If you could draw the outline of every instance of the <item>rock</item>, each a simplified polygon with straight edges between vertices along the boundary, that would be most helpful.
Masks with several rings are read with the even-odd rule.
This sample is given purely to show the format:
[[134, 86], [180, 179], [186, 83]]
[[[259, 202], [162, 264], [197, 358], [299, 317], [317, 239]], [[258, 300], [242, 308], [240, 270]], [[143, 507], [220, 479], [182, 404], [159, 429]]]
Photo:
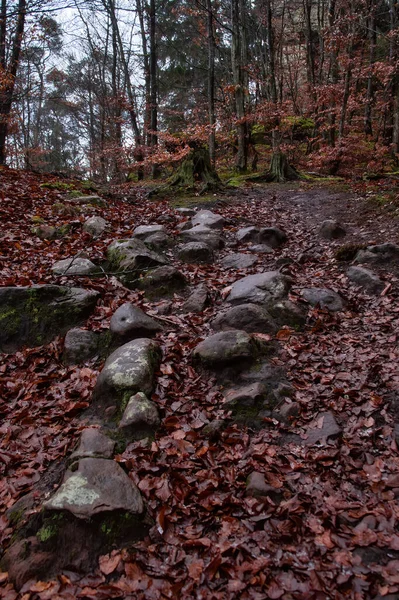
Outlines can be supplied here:
[[70, 456], [70, 462], [72, 462], [84, 458], [99, 458], [110, 459], [112, 458], [115, 446], [115, 442], [102, 433], [99, 429], [88, 428], [83, 430], [78, 447]]
[[188, 298], [183, 304], [181, 308], [183, 313], [198, 313], [203, 311], [209, 303], [210, 296], [209, 291], [205, 284], [199, 284]]
[[199, 225], [180, 232], [179, 236], [189, 242], [191, 241], [196, 242], [202, 242], [206, 244], [210, 247], [215, 250], [222, 248], [224, 246], [224, 242], [220, 235], [214, 230], [209, 228], [202, 225]]
[[97, 355], [99, 350], [99, 336], [94, 332], [79, 328], [73, 328], [66, 333], [64, 344], [64, 359], [67, 364], [77, 364], [90, 359]]
[[170, 246], [171, 246], [173, 242], [171, 238], [165, 233], [161, 231], [148, 236], [145, 240], [145, 245], [151, 249], [155, 251], [160, 251], [164, 250]]
[[170, 266], [163, 266], [149, 271], [140, 281], [139, 287], [144, 290], [149, 298], [166, 297], [173, 295], [173, 294], [182, 290], [187, 286], [187, 281], [183, 274], [174, 267]]
[[246, 496], [252, 496], [256, 498], [260, 498], [269, 497], [273, 502], [278, 503], [283, 499], [283, 494], [281, 489], [271, 486], [266, 483], [266, 479], [264, 474], [259, 472], [254, 471], [248, 476], [247, 483]]
[[97, 195], [89, 195], [85, 196], [82, 196], [74, 198], [69, 198], [64, 201], [73, 202], [79, 204], [89, 204], [93, 206], [103, 207], [103, 208], [107, 207], [107, 203], [105, 199], [102, 198]]
[[155, 384], [155, 373], [160, 365], [161, 355], [159, 346], [155, 341], [144, 338], [139, 338], [125, 344], [113, 352], [107, 359], [99, 376], [93, 393], [94, 399], [106, 406], [110, 406], [127, 398], [138, 392], [143, 392], [148, 395], [152, 394]]
[[319, 232], [319, 234], [322, 238], [330, 240], [342, 238], [346, 235], [346, 231], [338, 221], [334, 220], [325, 220], [321, 225]]
[[119, 341], [127, 342], [136, 338], [145, 337], [151, 337], [163, 329], [162, 325], [150, 317], [139, 308], [131, 303], [125, 303], [117, 309], [111, 318], [110, 325], [110, 330], [114, 337]]
[[89, 275], [94, 272], [98, 270], [96, 266], [89, 260], [85, 258], [79, 257], [75, 257], [57, 261], [52, 267], [52, 271], [54, 275], [66, 276], [77, 275]]
[[295, 303], [287, 299], [283, 299], [270, 305], [268, 309], [271, 316], [279, 327], [285, 326], [285, 325], [296, 329], [300, 329], [306, 324], [307, 318], [307, 312], [303, 306], [297, 303]]
[[0, 288], [0, 352], [14, 352], [25, 345], [34, 346], [46, 344], [59, 335], [63, 335], [69, 329], [75, 325], [79, 325], [92, 311], [100, 295], [97, 291], [53, 285], [37, 285], [30, 287], [6, 287]]
[[149, 237], [153, 235], [158, 233], [162, 233], [166, 234], [164, 226], [159, 224], [154, 224], [150, 225], [146, 225], [140, 226], [134, 229], [132, 237], [138, 239], [145, 240]]
[[168, 300], [164, 300], [164, 301], [159, 302], [156, 307], [156, 312], [160, 315], [169, 315], [172, 311], [173, 307], [173, 303], [172, 302]]
[[83, 225], [83, 230], [91, 235], [96, 238], [100, 236], [104, 232], [107, 227], [107, 221], [99, 216], [93, 216], [88, 218]]
[[241, 304], [248, 303], [265, 304], [267, 305], [286, 296], [291, 286], [291, 279], [277, 271], [271, 271], [248, 276], [239, 280], [232, 285], [230, 293], [226, 300], [231, 304]]
[[225, 408], [233, 408], [239, 406], [240, 408], [245, 407], [252, 407], [261, 405], [266, 399], [268, 395], [267, 387], [262, 382], [254, 382], [246, 385], [230, 388], [223, 391], [223, 395], [226, 401]]
[[84, 458], [74, 465], [74, 470], [66, 473], [62, 485], [48, 501], [44, 503], [44, 509], [51, 511], [67, 511], [73, 514], [77, 519], [89, 519], [98, 514], [115, 511], [124, 511], [130, 514], [141, 515], [144, 510], [143, 502], [138, 488], [119, 465], [116, 461], [99, 458]]
[[195, 215], [197, 211], [195, 209], [184, 207], [179, 207], [181, 208], [176, 208], [175, 211], [179, 215], [186, 217], [191, 217]]
[[119, 429], [129, 436], [129, 438], [137, 440], [152, 434], [156, 430], [160, 423], [160, 417], [156, 403], [150, 401], [144, 393], [140, 392], [130, 398], [119, 425]]
[[259, 254], [269, 254], [274, 252], [272, 248], [269, 246], [265, 244], [258, 244], [254, 245], [249, 245], [248, 248], [249, 251]]
[[58, 238], [59, 237], [58, 233], [58, 229], [56, 227], [47, 225], [43, 224], [32, 228], [32, 232], [38, 237], [43, 240], [54, 240]]
[[391, 243], [386, 243], [378, 245], [370, 246], [365, 249], [360, 250], [355, 257], [354, 262], [359, 263], [368, 263], [368, 262], [381, 264], [399, 261], [399, 246], [395, 244]]
[[296, 402], [285, 402], [280, 406], [278, 406], [277, 413], [276, 417], [285, 422], [289, 424], [290, 422], [294, 420], [299, 416], [300, 412], [300, 405]]
[[310, 446], [318, 442], [326, 442], [327, 438], [331, 437], [335, 437], [341, 434], [341, 429], [337, 423], [332, 412], [328, 411], [328, 412], [319, 413], [314, 421], [309, 426], [306, 430], [306, 438], [303, 442], [305, 446]]
[[284, 244], [287, 240], [287, 235], [280, 229], [276, 227], [269, 227], [260, 229], [259, 236], [259, 244], [265, 244], [273, 248], [278, 248]]
[[211, 324], [213, 329], [217, 331], [222, 331], [234, 329], [242, 330], [248, 333], [272, 333], [276, 332], [278, 328], [275, 322], [267, 310], [260, 306], [255, 304], [243, 304], [230, 308], [227, 312], [217, 315]]
[[223, 229], [225, 223], [225, 219], [221, 215], [213, 213], [212, 211], [206, 210], [199, 210], [191, 220], [193, 227], [200, 225], [207, 227], [210, 229]]
[[381, 293], [385, 286], [384, 282], [374, 273], [370, 270], [362, 267], [353, 266], [348, 269], [347, 274], [349, 280], [366, 289], [369, 293], [373, 294], [377, 294]]
[[149, 249], [142, 240], [135, 239], [128, 240], [118, 240], [113, 242], [107, 249], [107, 257], [110, 263], [110, 268], [119, 271], [118, 277], [124, 285], [134, 285], [142, 272], [148, 269], [168, 264], [168, 262], [163, 256]]
[[204, 242], [191, 242], [181, 246], [178, 250], [177, 257], [183, 262], [190, 264], [196, 264], [205, 263], [209, 264], [213, 262], [214, 258], [214, 254], [212, 249], [209, 245]]
[[254, 265], [257, 261], [257, 257], [248, 254], [238, 253], [233, 253], [223, 258], [220, 262], [221, 266], [228, 269], [243, 269], [248, 268]]
[[322, 288], [306, 288], [301, 290], [301, 293], [304, 299], [312, 306], [320, 306], [320, 308], [329, 310], [332, 312], [337, 312], [343, 310], [343, 301], [341, 297], [336, 293], [330, 289]]
[[260, 229], [254, 226], [247, 226], [249, 227], [240, 228], [236, 233], [236, 237], [237, 241], [242, 242], [259, 242], [259, 235]]
[[220, 366], [226, 364], [253, 358], [256, 354], [258, 350], [256, 343], [248, 334], [242, 331], [232, 330], [215, 334], [205, 339], [204, 341], [197, 345], [193, 352], [193, 358], [198, 360], [206, 367], [216, 369]]

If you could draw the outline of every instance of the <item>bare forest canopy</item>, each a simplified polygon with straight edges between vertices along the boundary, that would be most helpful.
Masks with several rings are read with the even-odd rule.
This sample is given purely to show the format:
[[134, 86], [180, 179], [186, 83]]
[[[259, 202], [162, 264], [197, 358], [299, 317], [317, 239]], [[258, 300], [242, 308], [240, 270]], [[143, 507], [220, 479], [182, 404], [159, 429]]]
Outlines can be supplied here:
[[[172, 166], [199, 146], [208, 150], [210, 163], [219, 172], [267, 170], [272, 156], [285, 158], [298, 171], [308, 170], [331, 174], [372, 174], [396, 169], [399, 150], [399, 5], [393, 0], [125, 0], [78, 0], [62, 5], [51, 0], [2, 0], [0, 11], [0, 164], [44, 172], [55, 172], [102, 181], [125, 181], [170, 174]], [[295, 171], [279, 167], [283, 174]]]

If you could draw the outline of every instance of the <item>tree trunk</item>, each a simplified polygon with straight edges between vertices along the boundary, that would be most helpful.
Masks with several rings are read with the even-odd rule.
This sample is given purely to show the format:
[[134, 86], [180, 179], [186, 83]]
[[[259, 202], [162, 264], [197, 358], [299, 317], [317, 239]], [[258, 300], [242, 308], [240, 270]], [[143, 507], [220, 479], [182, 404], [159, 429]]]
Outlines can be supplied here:
[[202, 147], [198, 148], [194, 148], [184, 160], [171, 180], [168, 186], [175, 187], [193, 188], [196, 184], [203, 184], [200, 193], [204, 193], [207, 191], [213, 191], [221, 187], [220, 179], [210, 163], [209, 154], [207, 149]]
[[[150, 25], [150, 124], [151, 130], [150, 141], [150, 145], [153, 151], [156, 150], [158, 143], [157, 131], [158, 127], [158, 96], [157, 73], [157, 58], [156, 35], [156, 15], [155, 0], [150, 0], [150, 11], [149, 15]], [[152, 176], [154, 180], [159, 177], [160, 173], [158, 165], [154, 164], [152, 166]]]
[[212, 0], [207, 0], [207, 18], [208, 52], [208, 115], [210, 128], [209, 139], [209, 153], [210, 163], [213, 169], [215, 164], [215, 85], [215, 50], [214, 27], [212, 7]]
[[237, 136], [237, 153], [235, 163], [236, 170], [240, 173], [245, 173], [247, 169], [248, 141], [247, 130], [247, 124], [245, 121], [245, 95], [243, 75], [242, 54], [242, 39], [240, 17], [240, 0], [231, 0], [231, 16], [232, 30], [231, 57], [233, 77], [233, 81], [235, 88], [235, 98], [236, 118], [237, 122], [236, 126]]

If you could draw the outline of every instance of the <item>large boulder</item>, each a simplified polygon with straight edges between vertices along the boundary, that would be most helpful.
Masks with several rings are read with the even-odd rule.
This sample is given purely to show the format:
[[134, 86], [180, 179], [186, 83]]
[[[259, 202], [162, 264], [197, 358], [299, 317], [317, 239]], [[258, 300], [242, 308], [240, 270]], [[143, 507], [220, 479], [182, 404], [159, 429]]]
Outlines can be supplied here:
[[399, 262], [399, 246], [395, 244], [391, 243], [385, 243], [377, 245], [370, 246], [365, 249], [361, 249], [357, 254], [353, 262], [360, 263], [371, 263], [384, 264], [392, 262]]
[[257, 261], [257, 257], [249, 254], [239, 253], [233, 253], [224, 257], [220, 262], [221, 266], [228, 269], [245, 269], [250, 267], [254, 265]]
[[262, 273], [251, 275], [239, 280], [232, 285], [230, 293], [226, 301], [234, 305], [249, 303], [262, 304], [268, 305], [278, 300], [285, 298], [291, 286], [291, 279], [277, 271], [271, 271]]
[[275, 321], [266, 309], [256, 304], [242, 304], [231, 308], [226, 312], [218, 314], [211, 323], [214, 330], [221, 331], [236, 329], [242, 330], [248, 333], [273, 333], [277, 331], [277, 326]]
[[193, 358], [198, 361], [204, 366], [211, 369], [215, 369], [227, 364], [254, 358], [259, 350], [255, 341], [245, 331], [232, 330], [215, 334], [207, 338], [195, 347], [193, 354]]
[[99, 269], [88, 259], [80, 257], [73, 257], [58, 261], [53, 265], [51, 270], [54, 275], [65, 276], [78, 275], [85, 276], [83, 275], [89, 275]]
[[225, 219], [220, 215], [213, 212], [209, 210], [199, 210], [191, 220], [193, 226], [202, 225], [211, 229], [222, 229], [225, 223]]
[[111, 318], [110, 325], [110, 330], [114, 338], [120, 341], [126, 342], [136, 338], [145, 337], [151, 337], [163, 329], [162, 325], [150, 317], [139, 308], [131, 303], [125, 303], [117, 309]]
[[173, 294], [182, 290], [187, 286], [187, 281], [184, 275], [174, 267], [170, 266], [163, 266], [149, 271], [145, 276], [140, 279], [139, 287], [144, 290], [149, 298], [155, 298], [172, 296]]
[[178, 250], [177, 255], [180, 261], [190, 264], [212, 263], [214, 259], [214, 255], [213, 250], [207, 243], [199, 241], [200, 242], [190, 242], [181, 246]]
[[329, 289], [323, 288], [318, 288], [306, 288], [301, 290], [301, 293], [304, 299], [312, 306], [320, 306], [320, 308], [328, 310], [332, 312], [337, 312], [343, 310], [343, 301], [341, 297], [335, 292]]
[[347, 275], [350, 281], [362, 287], [368, 292], [372, 294], [377, 294], [381, 293], [385, 286], [384, 282], [374, 273], [370, 270], [363, 267], [352, 266], [347, 270]]
[[52, 340], [58, 335], [62, 335], [69, 329], [85, 320], [93, 310], [100, 294], [96, 291], [52, 285], [36, 285], [31, 287], [8, 287], [0, 288], [0, 352], [14, 352], [25, 345], [34, 346], [46, 344]]
[[97, 380], [93, 395], [95, 400], [106, 406], [118, 404], [120, 409], [134, 393], [142, 392], [150, 396], [155, 386], [155, 374], [159, 366], [161, 358], [161, 352], [159, 346], [155, 341], [144, 338], [139, 338], [123, 345], [112, 353], [108, 358]]
[[181, 231], [179, 235], [181, 238], [188, 242], [202, 242], [206, 244], [210, 247], [215, 250], [223, 248], [224, 244], [224, 241], [218, 232], [210, 228], [203, 225], [198, 225], [185, 230]]
[[144, 242], [138, 239], [129, 239], [127, 240], [116, 240], [107, 248], [107, 257], [110, 264], [110, 268], [119, 272], [117, 277], [126, 285], [131, 285], [135, 283], [142, 272], [148, 269], [168, 264], [167, 259], [161, 255], [149, 249]]

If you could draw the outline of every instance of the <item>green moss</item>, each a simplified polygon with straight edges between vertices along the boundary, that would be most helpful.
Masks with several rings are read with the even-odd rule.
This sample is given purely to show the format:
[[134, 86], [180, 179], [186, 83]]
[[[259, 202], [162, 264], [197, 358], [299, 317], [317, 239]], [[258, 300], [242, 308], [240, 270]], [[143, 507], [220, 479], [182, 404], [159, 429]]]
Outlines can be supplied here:
[[59, 528], [54, 525], [50, 525], [46, 527], [43, 527], [38, 531], [36, 535], [39, 541], [43, 543], [45, 543], [58, 534], [58, 529]]
[[128, 512], [122, 511], [117, 511], [104, 516], [102, 516], [99, 522], [99, 530], [104, 537], [106, 546], [115, 544], [120, 540], [129, 536], [129, 532], [133, 529], [137, 529], [137, 525], [142, 524], [142, 520]]
[[60, 529], [65, 519], [64, 513], [45, 514], [43, 519], [43, 523], [39, 530], [37, 531], [36, 536], [40, 542], [45, 543], [52, 541], [55, 541], [55, 539], [58, 535]]
[[345, 262], [349, 262], [353, 260], [358, 252], [368, 246], [364, 244], [346, 244], [337, 249], [335, 253], [335, 258], [339, 261]]
[[9, 525], [13, 527], [18, 526], [18, 525], [21, 521], [23, 518], [25, 514], [25, 509], [26, 508], [22, 507], [20, 508], [10, 512], [8, 516]]
[[45, 222], [43, 218], [37, 215], [33, 215], [35, 216], [32, 216], [31, 221], [35, 224], [43, 224]]
[[67, 191], [76, 190], [75, 184], [57, 181], [55, 182], [49, 182], [41, 184], [40, 187], [45, 189], [49, 189], [63, 191]]

